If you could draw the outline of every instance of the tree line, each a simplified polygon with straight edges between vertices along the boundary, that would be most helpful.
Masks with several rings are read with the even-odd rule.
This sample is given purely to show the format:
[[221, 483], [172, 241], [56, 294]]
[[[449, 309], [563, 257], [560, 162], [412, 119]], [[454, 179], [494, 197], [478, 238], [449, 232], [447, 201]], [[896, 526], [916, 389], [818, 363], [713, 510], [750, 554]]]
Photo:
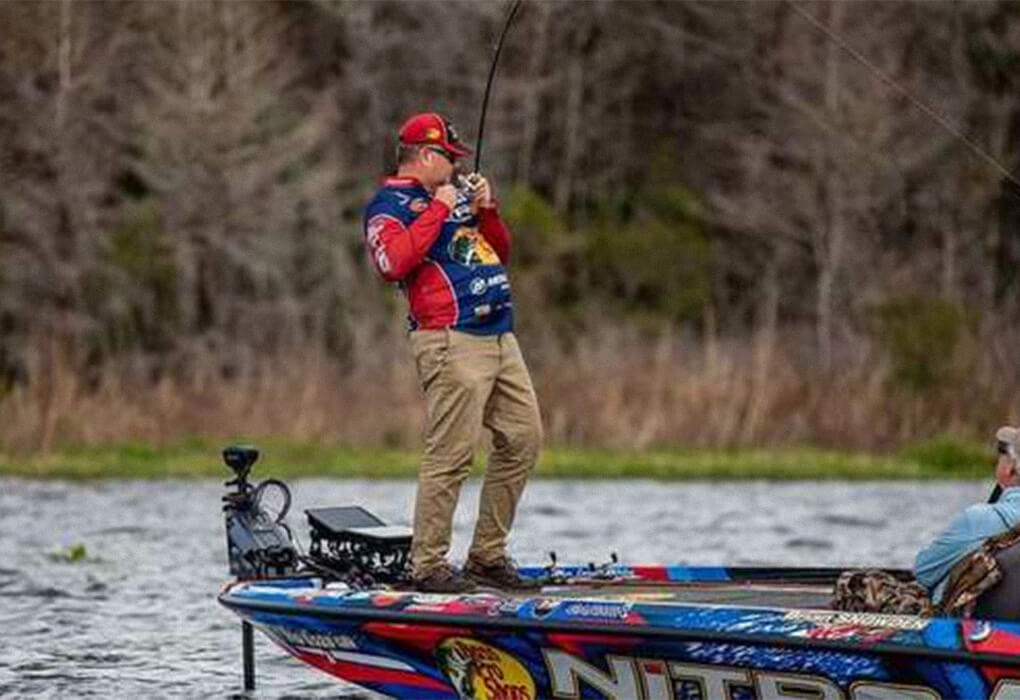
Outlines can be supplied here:
[[[513, 277], [520, 334], [535, 366], [553, 439], [625, 445], [799, 441], [875, 447], [946, 429], [975, 430], [1016, 415], [1016, 354], [1020, 249], [1020, 3], [752, 2], [526, 2], [505, 45], [488, 117], [484, 165], [516, 235]], [[486, 2], [84, 2], [0, 3], [0, 411], [26, 423], [0, 442], [22, 445], [150, 434], [145, 427], [83, 433], [54, 407], [95, 396], [134, 396], [167, 381], [176, 388], [218, 386], [277, 372], [297, 355], [353, 393], [356, 378], [399, 396], [410, 395], [400, 366], [401, 300], [373, 275], [361, 239], [361, 209], [393, 162], [395, 129], [416, 110], [442, 111], [472, 142], [488, 63], [506, 5]], [[323, 418], [305, 431], [269, 419], [265, 429], [357, 440]], [[361, 430], [369, 439], [407, 441], [411, 432], [384, 422]], [[585, 384], [611, 374], [620, 382], [617, 399], [588, 395]], [[848, 430], [838, 394], [867, 395]], [[890, 412], [889, 427], [869, 431], [867, 414], [879, 405]], [[704, 401], [716, 406], [711, 430], [692, 428]], [[413, 412], [378, 409], [413, 425]], [[59, 376], [74, 380], [61, 405]]]

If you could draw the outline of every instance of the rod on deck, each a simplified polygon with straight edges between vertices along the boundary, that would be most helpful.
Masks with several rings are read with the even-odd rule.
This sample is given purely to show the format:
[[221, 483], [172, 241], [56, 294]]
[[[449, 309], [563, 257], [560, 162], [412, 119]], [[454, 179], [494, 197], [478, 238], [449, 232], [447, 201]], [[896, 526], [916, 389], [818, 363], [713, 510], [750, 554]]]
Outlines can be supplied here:
[[246, 621], [242, 621], [242, 636], [244, 688], [246, 692], [255, 690], [255, 672], [254, 659], [253, 636], [253, 627], [251, 623]]

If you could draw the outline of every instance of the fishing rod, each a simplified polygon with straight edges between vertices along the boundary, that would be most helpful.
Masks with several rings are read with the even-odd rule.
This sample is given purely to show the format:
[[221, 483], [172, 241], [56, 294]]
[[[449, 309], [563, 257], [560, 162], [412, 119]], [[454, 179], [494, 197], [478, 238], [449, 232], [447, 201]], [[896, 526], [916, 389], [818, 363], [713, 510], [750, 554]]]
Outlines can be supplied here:
[[482, 102], [477, 132], [477, 137], [475, 151], [475, 156], [473, 172], [477, 174], [480, 170], [484, 130], [487, 108], [496, 70], [506, 35], [521, 4], [522, 0], [513, 0], [507, 11], [502, 30], [495, 45]]

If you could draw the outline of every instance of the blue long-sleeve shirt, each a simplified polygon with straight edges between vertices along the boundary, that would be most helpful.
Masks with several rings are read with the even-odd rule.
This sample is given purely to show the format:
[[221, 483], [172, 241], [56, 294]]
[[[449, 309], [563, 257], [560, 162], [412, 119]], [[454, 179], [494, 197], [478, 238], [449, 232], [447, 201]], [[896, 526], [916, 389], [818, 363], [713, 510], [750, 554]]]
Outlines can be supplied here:
[[993, 504], [982, 503], [971, 505], [957, 515], [941, 533], [926, 547], [917, 554], [914, 569], [916, 580], [931, 592], [933, 601], [937, 603], [941, 601], [946, 583], [946, 577], [955, 563], [978, 548], [987, 538], [1003, 533], [1020, 523], [1020, 487], [1012, 487], [1004, 490], [997, 502]]

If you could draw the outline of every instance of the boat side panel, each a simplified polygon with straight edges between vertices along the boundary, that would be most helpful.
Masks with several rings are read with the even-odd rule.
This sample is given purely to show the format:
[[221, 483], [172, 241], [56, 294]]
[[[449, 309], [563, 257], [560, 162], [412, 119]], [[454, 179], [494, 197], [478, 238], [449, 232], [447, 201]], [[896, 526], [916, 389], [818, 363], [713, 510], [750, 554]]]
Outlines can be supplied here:
[[[263, 590], [234, 590], [226, 604], [252, 621], [292, 655], [339, 677], [393, 697], [460, 697], [511, 700], [590, 697], [663, 699], [670, 698], [893, 698], [1020, 697], [1020, 626], [830, 612], [726, 608], [604, 600], [515, 600], [493, 596], [442, 596], [407, 593], [286, 590], [293, 606], [270, 613], [254, 604], [261, 598], [279, 606], [280, 593]], [[965, 663], [976, 654], [998, 654], [1002, 664]], [[674, 637], [661, 632], [666, 626], [677, 631]], [[592, 632], [577, 628], [591, 622]], [[740, 642], [724, 641], [728, 634]]]

